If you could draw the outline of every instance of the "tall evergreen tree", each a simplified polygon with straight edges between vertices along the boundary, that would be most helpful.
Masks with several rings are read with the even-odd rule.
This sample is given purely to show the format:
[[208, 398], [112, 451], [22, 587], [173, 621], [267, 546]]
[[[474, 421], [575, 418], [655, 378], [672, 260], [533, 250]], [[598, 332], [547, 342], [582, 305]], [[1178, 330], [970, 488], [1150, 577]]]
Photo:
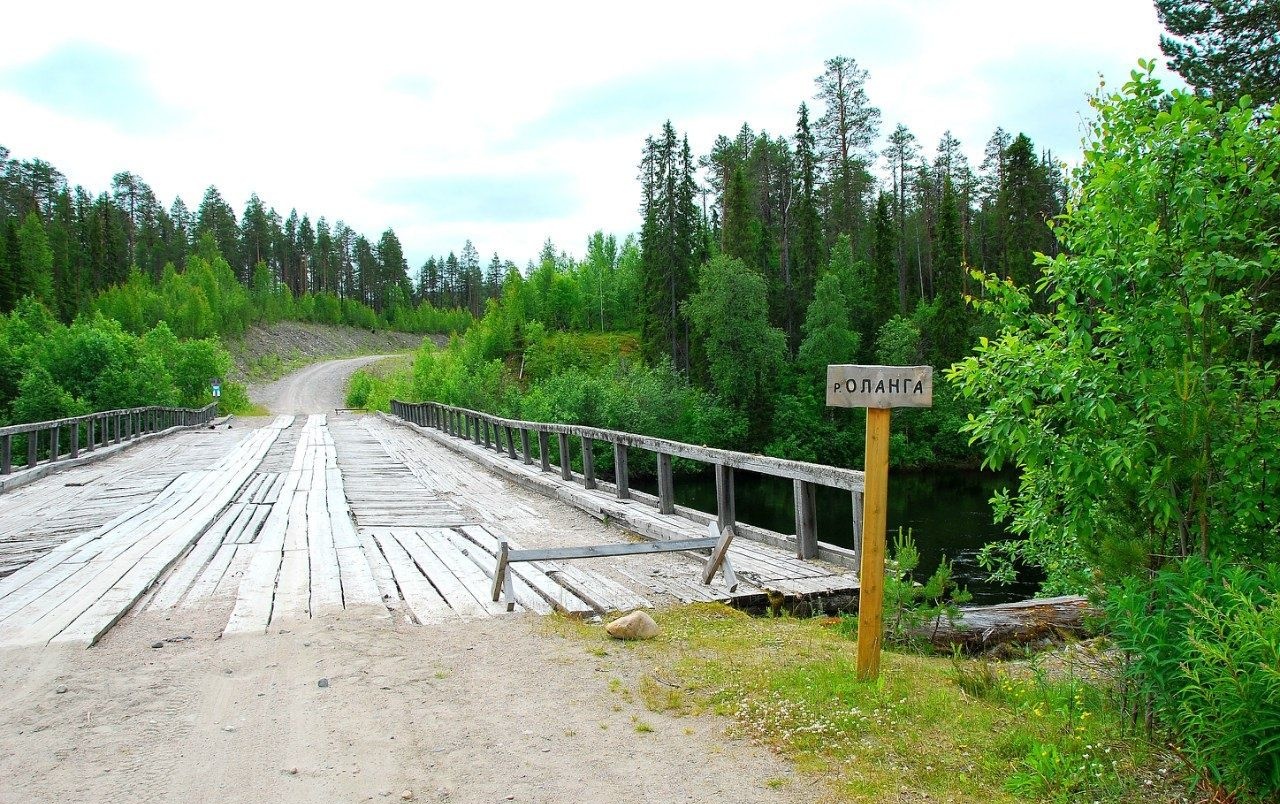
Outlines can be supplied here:
[[238, 276], [243, 283], [247, 284], [250, 278], [239, 252], [239, 232], [234, 211], [223, 199], [216, 187], [211, 185], [206, 191], [196, 215], [195, 228], [192, 235], [196, 239], [207, 232], [211, 234], [222, 257], [231, 265], [238, 268]]
[[642, 339], [648, 356], [655, 360], [665, 353], [680, 372], [689, 368], [689, 331], [680, 306], [692, 290], [694, 267], [704, 257], [699, 214], [695, 202], [697, 192], [693, 161], [687, 140], [679, 140], [669, 120], [663, 127], [660, 139], [647, 138], [641, 169], [642, 188], [641, 277], [645, 307], [642, 323]]
[[793, 230], [791, 252], [794, 278], [793, 303], [790, 318], [793, 323], [788, 331], [794, 339], [796, 330], [796, 311], [805, 309], [813, 295], [818, 271], [824, 257], [823, 233], [817, 193], [818, 183], [818, 158], [814, 136], [811, 129], [807, 105], [802, 103], [799, 109], [795, 139], [796, 174], [791, 204], [793, 208], [789, 221]]
[[17, 232], [19, 263], [16, 273], [18, 297], [32, 296], [52, 310], [58, 310], [53, 289], [53, 254], [40, 216], [33, 210], [27, 216]]
[[1195, 88], [1208, 93], [1230, 105], [1243, 96], [1250, 96], [1254, 104], [1271, 104], [1280, 101], [1280, 4], [1272, 0], [1155, 0], [1159, 18], [1170, 34], [1161, 36], [1161, 50], [1169, 59], [1168, 66]]
[[869, 344], [884, 323], [897, 314], [905, 312], [900, 305], [899, 288], [897, 229], [892, 210], [895, 201], [891, 193], [881, 192], [877, 200], [874, 222], [874, 248], [871, 262], [872, 270], [872, 328], [864, 342]]
[[968, 317], [962, 293], [962, 276], [964, 269], [962, 253], [962, 238], [958, 201], [950, 176], [944, 176], [938, 219], [937, 248], [934, 276], [934, 315], [928, 337], [932, 359], [936, 366], [947, 366], [959, 359], [970, 349]]
[[907, 223], [907, 189], [912, 185], [919, 151], [915, 137], [905, 125], [899, 124], [889, 138], [889, 143], [883, 154], [888, 164], [892, 183], [893, 215], [897, 225], [896, 243], [898, 248], [895, 261], [897, 270], [898, 304], [900, 311], [906, 311], [908, 304], [908, 283], [909, 279]]
[[844, 233], [854, 239], [855, 252], [859, 249], [858, 236], [864, 217], [864, 201], [872, 183], [868, 167], [869, 163], [868, 152], [878, 132], [881, 111], [870, 103], [865, 87], [868, 74], [853, 58], [838, 56], [827, 61], [824, 73], [816, 79], [818, 90], [817, 97], [823, 104], [824, 110], [816, 125], [817, 140], [826, 161], [829, 239]]

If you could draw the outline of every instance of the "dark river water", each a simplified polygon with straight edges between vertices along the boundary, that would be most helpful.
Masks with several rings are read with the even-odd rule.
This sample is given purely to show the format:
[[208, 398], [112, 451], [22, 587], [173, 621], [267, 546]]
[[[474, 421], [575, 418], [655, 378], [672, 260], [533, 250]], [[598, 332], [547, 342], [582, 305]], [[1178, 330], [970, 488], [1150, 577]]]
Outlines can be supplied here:
[[[1009, 586], [987, 582], [987, 572], [978, 565], [976, 555], [984, 544], [1011, 537], [1002, 527], [993, 523], [989, 500], [995, 491], [1016, 482], [1012, 477], [978, 472], [937, 472], [929, 473], [891, 473], [889, 481], [888, 536], [890, 551], [897, 528], [910, 529], [922, 557], [916, 580], [924, 582], [945, 555], [953, 563], [954, 577], [974, 595], [973, 604], [1001, 603], [1029, 598], [1034, 594], [1038, 578], [1030, 571], [1022, 572], [1018, 582]], [[737, 470], [735, 474], [736, 516], [741, 521], [783, 533], [795, 533], [792, 481]], [[852, 498], [848, 492], [819, 486], [817, 490], [818, 537], [821, 541], [852, 548]], [[714, 475], [677, 475], [674, 482], [676, 503], [714, 514], [716, 508]], [[630, 484], [639, 490], [657, 494], [655, 477], [633, 477]]]

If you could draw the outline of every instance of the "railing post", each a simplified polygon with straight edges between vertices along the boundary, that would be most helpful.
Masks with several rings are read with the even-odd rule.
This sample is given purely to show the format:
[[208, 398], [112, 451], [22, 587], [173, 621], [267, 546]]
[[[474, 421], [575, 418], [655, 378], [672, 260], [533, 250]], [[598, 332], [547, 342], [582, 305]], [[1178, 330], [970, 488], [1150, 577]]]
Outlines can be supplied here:
[[53, 463], [57, 461], [60, 450], [60, 425], [53, 425], [50, 429], [50, 446], [48, 463]]
[[852, 491], [852, 510], [853, 538], [855, 558], [855, 564], [860, 567], [862, 554], [863, 498], [863, 493], [859, 491]]
[[672, 468], [672, 457], [669, 453], [657, 452], [659, 496], [659, 512], [663, 514], [671, 514], [675, 512]]
[[0, 436], [0, 474], [7, 475], [12, 473], [12, 435]]
[[521, 443], [523, 459], [523, 463], [530, 466], [533, 462], [531, 451], [529, 430], [520, 427]]
[[476, 446], [479, 446], [481, 441], [481, 436], [480, 432], [481, 420], [479, 416], [471, 415], [473, 441]]
[[26, 468], [30, 469], [36, 465], [38, 446], [38, 430], [33, 430], [29, 432], [27, 442], [27, 457]]
[[562, 479], [567, 480], [572, 480], [572, 475], [571, 456], [570, 452], [568, 435], [565, 433], [557, 433], [560, 456], [560, 474]]
[[491, 422], [486, 418], [482, 418], [481, 421], [483, 429], [483, 438], [485, 449], [492, 449], [491, 430]]
[[816, 488], [813, 483], [797, 479], [793, 481], [793, 491], [795, 514], [797, 550], [796, 554], [798, 559], [813, 559], [817, 557]]
[[549, 450], [549, 437], [547, 431], [538, 431], [539, 454], [541, 467], [541, 471], [546, 472], [550, 472]]
[[597, 487], [594, 467], [594, 440], [583, 436], [582, 441], [583, 483], [584, 489], [594, 489]]
[[736, 511], [734, 469], [729, 466], [719, 464], [715, 466], [718, 530], [722, 534], [725, 528], [736, 526]]
[[72, 421], [71, 425], [70, 442], [70, 458], [78, 458], [79, 454], [80, 422], [78, 419]]
[[628, 463], [628, 446], [621, 443], [614, 443], [614, 460], [616, 491], [618, 499], [630, 499]]
[[514, 441], [514, 429], [510, 426], [505, 426], [505, 430], [507, 442], [507, 452], [509, 459], [515, 460], [516, 456], [516, 453]]

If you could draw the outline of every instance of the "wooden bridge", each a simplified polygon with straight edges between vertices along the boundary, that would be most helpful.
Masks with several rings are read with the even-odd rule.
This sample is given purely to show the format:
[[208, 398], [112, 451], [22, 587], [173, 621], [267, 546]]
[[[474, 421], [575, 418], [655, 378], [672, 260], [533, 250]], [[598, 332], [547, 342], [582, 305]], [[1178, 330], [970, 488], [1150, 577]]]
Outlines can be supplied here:
[[[556, 548], [633, 540], [705, 538], [710, 520], [737, 530], [729, 552], [739, 583], [735, 589], [700, 582], [705, 554], [656, 552], [584, 562], [534, 561], [511, 564], [511, 588], [518, 611], [589, 616], [677, 601], [847, 595], [857, 590], [856, 552], [818, 541], [814, 503], [817, 484], [845, 489], [860, 511], [861, 473], [591, 428], [515, 421], [442, 405], [393, 403], [394, 415], [339, 413], [228, 421], [214, 418], [212, 410], [141, 409], [0, 429], [0, 646], [96, 643], [122, 618], [147, 611], [212, 620], [222, 634], [264, 633], [300, 618], [342, 617], [401, 618], [417, 624], [505, 615], [508, 602], [495, 603], [489, 590], [502, 541], [514, 548]], [[791, 478], [795, 488], [798, 534], [780, 534], [737, 522], [733, 498], [736, 469]], [[674, 504], [673, 458], [714, 465], [718, 492], [717, 512], [697, 512]], [[628, 465], [638, 450], [655, 454], [660, 493], [653, 497], [630, 488]], [[609, 480], [596, 474], [597, 454], [612, 453], [614, 470]]]

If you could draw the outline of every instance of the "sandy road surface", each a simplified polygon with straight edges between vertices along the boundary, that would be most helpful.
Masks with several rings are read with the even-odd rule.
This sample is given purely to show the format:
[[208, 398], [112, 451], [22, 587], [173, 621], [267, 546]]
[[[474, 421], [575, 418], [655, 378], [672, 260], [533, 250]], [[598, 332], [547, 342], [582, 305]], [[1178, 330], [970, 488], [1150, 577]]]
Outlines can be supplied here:
[[[593, 656], [582, 643], [544, 633], [531, 615], [421, 627], [359, 618], [305, 621], [263, 636], [215, 638], [217, 617], [204, 624], [146, 615], [129, 618], [92, 650], [18, 649], [0, 653], [0, 802], [399, 802], [403, 800], [466, 802], [758, 802], [813, 801], [818, 793], [801, 778], [774, 790], [767, 781], [794, 776], [774, 755], [723, 736], [726, 721], [713, 717], [678, 717], [650, 712], [636, 699], [609, 689], [613, 678], [633, 690], [644, 668], [625, 646], [611, 647], [608, 656]], [[191, 636], [153, 650], [153, 641]]]
[[251, 400], [267, 407], [272, 414], [293, 414], [332, 413], [334, 409], [345, 406], [345, 391], [348, 378], [360, 367], [383, 359], [389, 355], [373, 355], [315, 363], [290, 374], [270, 384], [250, 388]]

